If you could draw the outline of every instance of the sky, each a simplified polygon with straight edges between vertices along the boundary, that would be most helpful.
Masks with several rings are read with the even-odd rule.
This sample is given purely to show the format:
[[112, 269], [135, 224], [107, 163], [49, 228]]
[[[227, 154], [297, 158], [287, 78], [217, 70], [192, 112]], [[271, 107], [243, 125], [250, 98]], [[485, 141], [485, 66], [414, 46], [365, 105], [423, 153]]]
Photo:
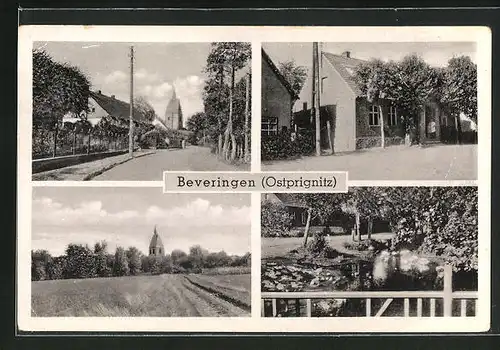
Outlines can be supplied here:
[[[415, 53], [421, 57], [432, 66], [438, 67], [442, 67], [446, 66], [449, 59], [457, 56], [464, 55], [468, 56], [476, 63], [476, 43], [472, 42], [364, 42], [339, 42], [331, 43], [323, 42], [321, 50], [335, 54], [341, 54], [345, 51], [350, 51], [353, 58], [368, 60], [372, 58], [377, 58], [385, 61], [402, 59], [406, 55]], [[312, 68], [312, 43], [263, 43], [262, 46], [276, 65], [280, 62], [287, 61], [293, 58], [297, 65], [304, 66], [310, 72]], [[302, 91], [300, 101], [309, 99], [310, 93]], [[295, 108], [303, 108], [296, 104]]]
[[160, 188], [137, 188], [39, 187], [33, 189], [32, 226], [32, 250], [46, 249], [54, 256], [63, 255], [68, 243], [87, 244], [92, 248], [96, 242], [106, 240], [108, 244], [108, 252], [114, 252], [117, 246], [127, 247], [135, 246], [146, 255], [155, 224], [168, 254], [175, 249], [181, 249], [187, 252], [191, 246], [198, 244], [204, 248], [214, 252], [223, 250], [230, 254], [243, 254], [250, 251], [250, 195], [232, 194], [163, 194]]
[[[134, 90], [135, 96], [144, 96], [151, 104], [160, 118], [164, 118], [165, 110], [172, 93], [172, 87], [174, 86], [186, 119], [195, 113], [203, 110], [202, 95], [203, 87], [206, 76], [203, 71], [210, 48], [210, 43], [134, 43], [135, 56], [134, 71]], [[99, 90], [106, 95], [115, 95], [118, 99], [128, 102], [130, 93], [130, 43], [66, 42], [35, 42], [34, 48], [42, 48], [58, 62], [65, 62], [78, 67], [89, 76], [92, 85], [91, 90]]]

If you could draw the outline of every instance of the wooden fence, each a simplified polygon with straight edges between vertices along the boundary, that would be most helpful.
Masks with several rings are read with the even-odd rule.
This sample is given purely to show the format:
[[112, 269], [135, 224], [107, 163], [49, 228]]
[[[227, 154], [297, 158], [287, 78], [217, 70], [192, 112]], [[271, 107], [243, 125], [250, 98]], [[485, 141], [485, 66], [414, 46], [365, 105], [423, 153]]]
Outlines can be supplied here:
[[[442, 300], [443, 306], [442, 316], [447, 317], [451, 317], [453, 313], [453, 300], [460, 300], [459, 308], [461, 317], [466, 317], [468, 304], [473, 303], [474, 310], [476, 310], [478, 295], [478, 291], [453, 291], [452, 286], [452, 270], [451, 266], [444, 266], [444, 277], [443, 290], [437, 291], [343, 291], [321, 292], [261, 292], [261, 313], [263, 317], [278, 317], [277, 300], [283, 300], [288, 303], [290, 301], [295, 300], [296, 310], [300, 310], [300, 300], [306, 300], [306, 317], [312, 317], [312, 300], [325, 299], [365, 299], [365, 317], [381, 317], [395, 299], [403, 299], [403, 312], [405, 317], [410, 317], [410, 299], [416, 299], [416, 317], [422, 317], [424, 312], [423, 304], [423, 300], [429, 300], [429, 317], [441, 316], [436, 314], [436, 300]], [[386, 299], [377, 311], [372, 308], [372, 299]], [[272, 314], [266, 314], [265, 309], [265, 302], [271, 300], [272, 308]], [[300, 316], [298, 311], [297, 316]]]

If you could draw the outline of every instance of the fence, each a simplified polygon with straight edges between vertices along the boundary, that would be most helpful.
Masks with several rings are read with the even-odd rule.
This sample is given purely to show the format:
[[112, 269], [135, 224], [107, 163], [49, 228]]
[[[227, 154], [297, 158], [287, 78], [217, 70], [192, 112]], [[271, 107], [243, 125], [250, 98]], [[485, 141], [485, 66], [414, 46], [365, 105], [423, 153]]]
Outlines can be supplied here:
[[[439, 291], [345, 291], [323, 292], [261, 292], [261, 313], [263, 317], [278, 317], [278, 309], [277, 300], [285, 301], [288, 306], [288, 301], [295, 301], [296, 316], [300, 316], [301, 301], [305, 299], [305, 305], [306, 317], [312, 317], [312, 312], [313, 308], [312, 301], [320, 299], [356, 299], [364, 300], [365, 311], [364, 314], [367, 317], [381, 317], [395, 299], [403, 299], [403, 316], [410, 317], [412, 313], [418, 317], [422, 317], [424, 314], [423, 300], [429, 300], [428, 316], [432, 317], [439, 316], [449, 317], [453, 316], [453, 305], [455, 300], [459, 300], [460, 304], [457, 308], [460, 317], [464, 317], [468, 316], [467, 309], [471, 302], [474, 313], [475, 313], [478, 296], [478, 291], [457, 291], [453, 292], [452, 285], [452, 271], [451, 266], [444, 266], [443, 290]], [[374, 299], [385, 299], [378, 310], [371, 306]], [[442, 300], [442, 315], [437, 315], [437, 300]], [[410, 307], [410, 300], [416, 299], [416, 312], [412, 312]], [[266, 312], [265, 302], [271, 300], [271, 313]]]

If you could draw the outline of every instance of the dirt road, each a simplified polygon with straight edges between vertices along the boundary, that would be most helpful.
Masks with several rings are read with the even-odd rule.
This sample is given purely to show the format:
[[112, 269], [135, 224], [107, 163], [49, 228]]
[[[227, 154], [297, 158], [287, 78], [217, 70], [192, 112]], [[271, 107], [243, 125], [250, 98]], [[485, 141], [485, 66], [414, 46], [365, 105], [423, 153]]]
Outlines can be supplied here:
[[160, 275], [158, 276], [138, 276], [73, 280], [41, 281], [32, 283], [32, 315], [45, 317], [56, 316], [124, 316], [180, 317], [250, 316], [250, 310], [231, 298], [219, 293], [213, 293], [192, 283], [183, 275]]

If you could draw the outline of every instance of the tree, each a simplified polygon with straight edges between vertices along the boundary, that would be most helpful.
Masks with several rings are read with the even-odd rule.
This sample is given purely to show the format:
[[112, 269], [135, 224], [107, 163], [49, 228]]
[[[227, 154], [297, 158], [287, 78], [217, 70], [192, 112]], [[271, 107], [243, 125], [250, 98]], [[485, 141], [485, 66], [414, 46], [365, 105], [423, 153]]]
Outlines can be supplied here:
[[49, 274], [47, 270], [49, 265], [52, 261], [52, 257], [48, 251], [44, 250], [37, 250], [31, 252], [32, 265], [31, 272], [31, 277], [32, 281], [36, 281], [50, 279]]
[[208, 256], [208, 251], [204, 250], [200, 245], [197, 245], [190, 247], [188, 256], [191, 262], [192, 266], [192, 268], [196, 269], [200, 269], [203, 267], [204, 263], [204, 259], [207, 254]]
[[293, 217], [291, 213], [287, 211], [286, 207], [279, 203], [275, 203], [267, 201], [261, 204], [261, 235], [264, 237], [277, 237], [286, 235], [288, 231], [292, 228], [293, 221]]
[[100, 277], [107, 277], [111, 276], [111, 269], [108, 265], [107, 256], [107, 241], [102, 241], [94, 244], [95, 263], [96, 275]]
[[70, 113], [76, 116], [80, 116], [89, 111], [88, 99], [90, 94], [90, 83], [85, 74], [81, 72], [79, 68], [63, 63], [55, 62], [44, 50], [33, 50], [33, 125], [35, 129], [42, 128], [54, 131], [53, 157], [56, 155], [56, 147], [57, 135], [63, 115]]
[[303, 66], [297, 65], [294, 59], [278, 63], [278, 69], [285, 79], [290, 85], [297, 96], [300, 94], [305, 83], [307, 76], [307, 69]]
[[209, 121], [206, 114], [202, 112], [198, 112], [189, 118], [186, 125], [187, 129], [192, 132], [192, 136], [191, 143], [196, 144], [201, 140], [205, 141], [204, 139], [206, 135], [209, 135], [210, 126]]
[[144, 96], [139, 96], [134, 99], [134, 109], [135, 109], [143, 115], [148, 122], [152, 122], [153, 121], [157, 118], [157, 114], [152, 106]]
[[131, 275], [138, 275], [141, 271], [141, 255], [142, 255], [139, 250], [135, 247], [129, 247], [126, 253], [129, 269]]
[[454, 117], [458, 141], [461, 141], [460, 113], [463, 113], [477, 123], [477, 67], [468, 56], [455, 57], [449, 60], [447, 67], [443, 70], [442, 75], [443, 82], [440, 97], [440, 101], [445, 107], [447, 112]]
[[116, 250], [115, 254], [115, 258], [113, 268], [113, 276], [125, 276], [129, 275], [130, 271], [126, 252], [125, 251], [122, 247], [117, 247]]
[[66, 268], [64, 272], [64, 278], [74, 279], [79, 278], [92, 278], [96, 276], [96, 270], [94, 254], [92, 250], [86, 245], [76, 244], [69, 244], [66, 249]]
[[391, 74], [394, 80], [394, 87], [391, 91], [390, 97], [396, 104], [399, 112], [404, 118], [407, 136], [412, 144], [415, 138], [418, 142], [418, 133], [415, 132], [418, 126], [421, 112], [427, 102], [433, 97], [438, 95], [440, 90], [440, 78], [439, 71], [431, 67], [419, 56], [413, 54], [404, 57], [401, 62], [394, 65], [394, 70]]
[[[224, 133], [224, 138], [222, 148], [222, 156], [224, 160], [234, 161], [236, 154], [236, 138], [233, 132], [233, 99], [235, 83], [235, 73], [246, 65], [251, 55], [251, 47], [250, 43], [236, 42], [218, 42], [211, 44], [211, 50], [208, 56], [207, 61], [206, 71], [219, 82], [219, 86], [224, 85], [224, 78], [228, 73], [230, 78], [229, 89], [229, 107], [227, 124]], [[222, 135], [219, 135], [219, 149], [221, 138]], [[219, 126], [223, 123], [219, 119]]]
[[383, 101], [386, 99], [390, 99], [396, 84], [394, 78], [395, 65], [391, 63], [385, 63], [378, 59], [374, 59], [368, 62], [358, 65], [355, 70], [354, 79], [362, 93], [366, 96], [367, 101], [375, 105], [378, 109], [379, 115], [381, 142], [381, 147], [385, 148], [385, 119], [383, 105]]
[[186, 257], [187, 257], [187, 255], [184, 251], [177, 249], [176, 249], [171, 252], [171, 259], [173, 264], [176, 265], [180, 265], [180, 261]]

